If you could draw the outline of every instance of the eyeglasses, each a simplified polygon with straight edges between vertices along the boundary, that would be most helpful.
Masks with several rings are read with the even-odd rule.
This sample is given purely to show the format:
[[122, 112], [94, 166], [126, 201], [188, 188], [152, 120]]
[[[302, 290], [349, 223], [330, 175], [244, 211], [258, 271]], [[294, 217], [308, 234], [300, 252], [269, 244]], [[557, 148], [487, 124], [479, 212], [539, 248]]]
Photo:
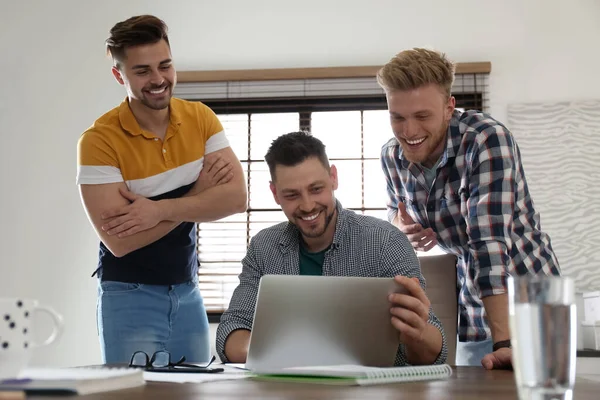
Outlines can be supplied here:
[[216, 357], [213, 355], [209, 362], [205, 365], [198, 365], [185, 363], [185, 356], [175, 363], [171, 362], [171, 355], [168, 351], [160, 350], [150, 356], [146, 353], [142, 351], [138, 351], [134, 352], [129, 363], [129, 367], [136, 368], [142, 368], [147, 371], [164, 372], [222, 372], [223, 368], [209, 368], [211, 364], [215, 361]]

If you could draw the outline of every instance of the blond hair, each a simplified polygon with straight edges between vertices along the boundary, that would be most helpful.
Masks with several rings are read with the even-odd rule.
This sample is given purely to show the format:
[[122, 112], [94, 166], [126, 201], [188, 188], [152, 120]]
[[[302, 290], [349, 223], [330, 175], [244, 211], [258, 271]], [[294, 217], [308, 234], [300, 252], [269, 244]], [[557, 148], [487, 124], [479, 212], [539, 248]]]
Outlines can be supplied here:
[[415, 48], [403, 51], [394, 56], [391, 60], [378, 71], [377, 76], [377, 82], [386, 92], [398, 90], [402, 91], [415, 89], [428, 84], [437, 84], [448, 97], [451, 95], [451, 90], [454, 79], [455, 65], [442, 53], [435, 51], [422, 48]]

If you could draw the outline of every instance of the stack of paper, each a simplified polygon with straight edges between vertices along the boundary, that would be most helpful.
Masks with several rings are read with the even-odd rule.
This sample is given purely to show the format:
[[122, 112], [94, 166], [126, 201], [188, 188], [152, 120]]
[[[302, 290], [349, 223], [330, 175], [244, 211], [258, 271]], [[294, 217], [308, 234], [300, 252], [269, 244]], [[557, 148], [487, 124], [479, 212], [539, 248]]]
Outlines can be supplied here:
[[141, 386], [145, 384], [143, 372], [137, 369], [106, 368], [50, 368], [26, 369], [20, 374], [19, 379], [0, 381], [0, 391], [15, 391], [38, 392], [87, 394], [117, 390]]

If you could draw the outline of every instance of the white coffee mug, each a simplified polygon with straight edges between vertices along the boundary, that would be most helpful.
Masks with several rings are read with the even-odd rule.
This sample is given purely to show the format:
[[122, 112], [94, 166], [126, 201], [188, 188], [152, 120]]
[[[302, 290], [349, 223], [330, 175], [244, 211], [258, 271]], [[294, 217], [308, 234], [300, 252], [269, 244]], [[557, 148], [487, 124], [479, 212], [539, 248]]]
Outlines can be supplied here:
[[[48, 345], [56, 340], [62, 332], [63, 326], [63, 317], [50, 307], [39, 305], [38, 300], [13, 298], [0, 298], [0, 380], [16, 378], [19, 374], [28, 364], [31, 358], [33, 350], [37, 347]], [[49, 337], [40, 343], [35, 341], [34, 332], [34, 314], [38, 312], [44, 312], [51, 316], [53, 323], [53, 330]]]

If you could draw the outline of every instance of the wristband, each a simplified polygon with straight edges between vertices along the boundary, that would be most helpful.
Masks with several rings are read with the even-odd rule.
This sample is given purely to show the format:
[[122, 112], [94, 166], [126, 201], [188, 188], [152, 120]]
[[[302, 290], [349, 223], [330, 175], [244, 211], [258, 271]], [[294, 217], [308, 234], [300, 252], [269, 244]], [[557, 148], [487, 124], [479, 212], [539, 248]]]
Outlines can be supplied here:
[[502, 340], [504, 341], [499, 341], [493, 344], [493, 351], [496, 351], [501, 348], [511, 348], [511, 341], [509, 340]]

